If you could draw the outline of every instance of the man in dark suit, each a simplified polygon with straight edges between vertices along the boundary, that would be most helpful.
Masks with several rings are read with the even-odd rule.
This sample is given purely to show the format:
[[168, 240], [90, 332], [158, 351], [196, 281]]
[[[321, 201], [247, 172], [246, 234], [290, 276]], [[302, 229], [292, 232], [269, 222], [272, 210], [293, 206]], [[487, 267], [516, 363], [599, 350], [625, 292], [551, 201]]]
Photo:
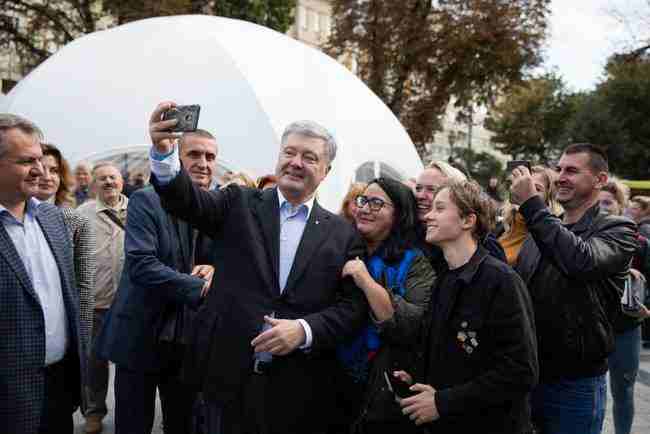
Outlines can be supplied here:
[[80, 383], [86, 360], [81, 355], [85, 353], [79, 334], [79, 299], [74, 280], [73, 251], [61, 211], [53, 205], [42, 203], [33, 197], [39, 192], [38, 181], [43, 172], [40, 141], [42, 136], [37, 127], [26, 119], [13, 115], [0, 113], [0, 222], [0, 329], [2, 333], [0, 340], [0, 428], [1, 432], [25, 434], [73, 433], [72, 413], [80, 401]]
[[[99, 357], [116, 363], [115, 395], [116, 401], [115, 418], [117, 434], [133, 433], [138, 434], [151, 432], [154, 416], [156, 386], [160, 391], [165, 431], [176, 434], [189, 433], [192, 407], [195, 396], [191, 389], [181, 383], [179, 375], [185, 349], [186, 337], [196, 309], [209, 288], [213, 267], [203, 264], [203, 256], [211, 253], [211, 242], [193, 231], [187, 223], [168, 214], [161, 205], [160, 198], [152, 188], [142, 188], [131, 196], [128, 208], [125, 244], [125, 267], [116, 297], [96, 345]], [[216, 168], [217, 144], [214, 137], [206, 130], [183, 134], [180, 141], [180, 159], [187, 170], [194, 186], [205, 190], [209, 189]]]
[[278, 188], [263, 191], [231, 185], [222, 190], [206, 192], [194, 186], [180, 166], [173, 133], [167, 131], [176, 121], [160, 121], [162, 114], [174, 104], [162, 102], [152, 114], [150, 129], [153, 146], [151, 154], [152, 182], [167, 209], [215, 239], [215, 285], [198, 315], [191, 354], [186, 366], [189, 380], [202, 387], [205, 399], [222, 407], [218, 429], [228, 433], [325, 433], [336, 403], [335, 390], [332, 380], [338, 367], [335, 355], [336, 345], [355, 335], [367, 319], [368, 311], [364, 296], [351, 279], [342, 279], [341, 272], [346, 260], [365, 254], [362, 242], [354, 228], [339, 217], [321, 208], [314, 198], [316, 189], [329, 171], [336, 152], [336, 143], [326, 129], [311, 121], [293, 123], [284, 132], [276, 170]]

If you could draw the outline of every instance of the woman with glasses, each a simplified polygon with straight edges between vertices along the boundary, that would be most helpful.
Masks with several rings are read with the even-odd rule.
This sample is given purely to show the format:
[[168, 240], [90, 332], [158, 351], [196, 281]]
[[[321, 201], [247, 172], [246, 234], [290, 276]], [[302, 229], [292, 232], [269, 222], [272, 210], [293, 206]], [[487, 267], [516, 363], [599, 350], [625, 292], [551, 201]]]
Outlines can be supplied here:
[[[93, 254], [95, 247], [95, 241], [89, 220], [70, 207], [74, 205], [72, 174], [68, 164], [57, 147], [51, 144], [42, 144], [43, 157], [41, 161], [43, 172], [38, 184], [39, 190], [36, 198], [42, 201], [48, 201], [62, 209], [64, 220], [72, 240], [76, 283], [79, 291], [80, 333], [81, 341], [87, 351], [90, 347], [90, 339], [92, 328], [94, 301], [93, 295], [95, 275], [95, 260]], [[86, 394], [82, 392], [82, 398]], [[82, 375], [82, 380], [86, 377]]]
[[427, 311], [424, 315], [413, 376], [401, 371], [394, 374], [408, 384], [415, 382], [410, 388], [412, 395], [401, 400], [400, 405], [415, 426], [425, 425], [429, 433], [466, 433], [521, 434], [531, 432], [529, 393], [537, 382], [538, 370], [532, 306], [525, 284], [511, 267], [490, 255], [480, 242], [491, 228], [490, 199], [475, 182], [464, 181], [443, 184], [434, 195], [432, 209], [426, 216], [426, 240], [442, 249], [444, 260], [440, 266]]
[[343, 275], [352, 277], [359, 289], [364, 292], [370, 307], [370, 317], [366, 328], [354, 341], [339, 349], [339, 357], [347, 369], [341, 398], [347, 402], [347, 421], [353, 422], [357, 432], [396, 432], [405, 433], [412, 428], [407, 418], [402, 415], [393, 395], [387, 388], [384, 373], [408, 367], [412, 354], [412, 347], [421, 317], [428, 302], [434, 275], [431, 265], [421, 252], [415, 248], [417, 215], [415, 200], [412, 191], [398, 181], [386, 178], [377, 178], [369, 183], [356, 199], [357, 212], [354, 216], [356, 226], [366, 243], [368, 258], [364, 261], [360, 258], [349, 260], [343, 268]]

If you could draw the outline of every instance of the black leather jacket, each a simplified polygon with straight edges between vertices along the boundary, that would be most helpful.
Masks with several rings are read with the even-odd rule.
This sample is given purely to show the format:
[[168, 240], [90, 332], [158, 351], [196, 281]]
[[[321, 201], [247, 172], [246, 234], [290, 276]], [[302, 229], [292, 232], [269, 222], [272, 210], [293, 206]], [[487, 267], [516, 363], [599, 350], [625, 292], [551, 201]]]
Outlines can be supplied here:
[[604, 374], [607, 369], [606, 357], [614, 348], [612, 323], [620, 309], [620, 299], [630, 263], [636, 251], [636, 226], [630, 219], [601, 213], [598, 204], [589, 209], [575, 225], [564, 226], [560, 219], [552, 215], [540, 198], [534, 197], [525, 202], [520, 209], [530, 233], [522, 248], [515, 269], [527, 284], [534, 305], [540, 364], [540, 383], [549, 383], [564, 379], [584, 378]]

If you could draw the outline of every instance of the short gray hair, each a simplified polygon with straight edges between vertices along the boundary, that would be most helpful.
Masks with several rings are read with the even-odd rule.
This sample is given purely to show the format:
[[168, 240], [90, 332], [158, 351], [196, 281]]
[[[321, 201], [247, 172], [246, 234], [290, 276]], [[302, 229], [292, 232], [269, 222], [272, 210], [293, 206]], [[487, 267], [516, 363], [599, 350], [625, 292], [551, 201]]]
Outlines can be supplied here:
[[76, 173], [78, 169], [83, 167], [83, 168], [87, 169], [88, 172], [92, 173], [93, 168], [93, 164], [87, 161], [81, 161], [77, 163], [74, 169], [75, 174]]
[[93, 167], [91, 171], [92, 177], [94, 183], [96, 175], [95, 174], [98, 169], [105, 167], [111, 167], [115, 169], [120, 175], [121, 178], [123, 178], [122, 173], [120, 169], [117, 164], [112, 161], [101, 161], [96, 163]]
[[6, 113], [0, 113], [0, 159], [7, 151], [7, 145], [5, 135], [6, 132], [11, 129], [18, 129], [24, 133], [35, 137], [39, 142], [43, 142], [43, 135], [40, 129], [32, 122], [27, 119], [17, 115]]
[[281, 140], [281, 145], [284, 146], [290, 134], [297, 134], [312, 138], [320, 139], [324, 141], [326, 146], [326, 152], [330, 163], [335, 159], [337, 151], [337, 144], [333, 135], [324, 127], [314, 121], [306, 120], [294, 122], [287, 126], [282, 135]]
[[197, 130], [184, 132], [181, 136], [178, 141], [179, 147], [182, 147], [183, 143], [188, 137], [193, 136], [209, 139], [216, 142], [216, 139], [213, 134], [206, 130], [200, 129], [195, 129]]

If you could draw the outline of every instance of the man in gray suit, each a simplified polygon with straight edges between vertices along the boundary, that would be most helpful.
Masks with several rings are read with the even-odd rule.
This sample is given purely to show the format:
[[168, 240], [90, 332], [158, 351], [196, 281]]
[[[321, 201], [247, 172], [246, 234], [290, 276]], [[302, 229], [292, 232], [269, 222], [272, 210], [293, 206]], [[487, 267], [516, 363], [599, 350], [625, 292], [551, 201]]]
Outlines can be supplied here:
[[61, 211], [53, 205], [42, 203], [33, 197], [38, 191], [38, 181], [43, 172], [42, 164], [41, 133], [33, 123], [18, 116], [0, 113], [0, 224], [0, 328], [2, 335], [0, 342], [0, 428], [3, 432], [27, 434], [73, 433], [72, 413], [80, 401], [80, 380], [84, 370], [83, 349], [79, 335], [79, 302], [74, 280], [72, 247]]

